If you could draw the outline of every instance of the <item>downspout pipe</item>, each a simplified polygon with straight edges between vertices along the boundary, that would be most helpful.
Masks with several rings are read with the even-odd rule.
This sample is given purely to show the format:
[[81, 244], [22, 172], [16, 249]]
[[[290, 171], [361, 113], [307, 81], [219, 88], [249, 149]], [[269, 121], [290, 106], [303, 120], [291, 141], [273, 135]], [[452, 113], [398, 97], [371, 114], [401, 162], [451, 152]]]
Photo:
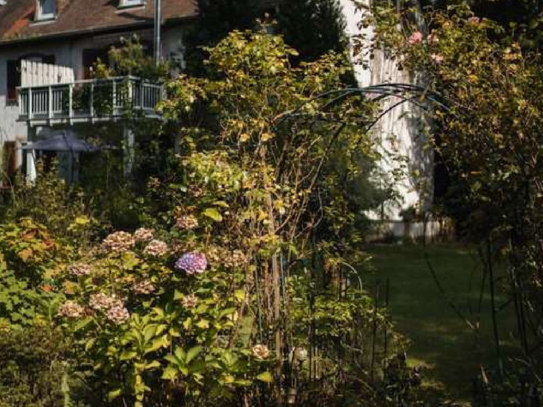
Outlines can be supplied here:
[[162, 20], [161, 13], [161, 0], [155, 0], [154, 19], [154, 56], [155, 64], [158, 65], [161, 59], [161, 24]]

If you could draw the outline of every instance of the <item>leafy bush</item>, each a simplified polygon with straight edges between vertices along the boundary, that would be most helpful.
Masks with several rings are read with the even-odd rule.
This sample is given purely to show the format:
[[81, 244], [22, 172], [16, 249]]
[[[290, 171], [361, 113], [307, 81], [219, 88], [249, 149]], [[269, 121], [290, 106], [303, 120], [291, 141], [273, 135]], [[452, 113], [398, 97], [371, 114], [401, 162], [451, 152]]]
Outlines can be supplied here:
[[66, 358], [67, 346], [60, 331], [44, 325], [36, 325], [22, 329], [12, 329], [0, 328], [0, 407], [55, 407], [66, 405], [67, 377]]

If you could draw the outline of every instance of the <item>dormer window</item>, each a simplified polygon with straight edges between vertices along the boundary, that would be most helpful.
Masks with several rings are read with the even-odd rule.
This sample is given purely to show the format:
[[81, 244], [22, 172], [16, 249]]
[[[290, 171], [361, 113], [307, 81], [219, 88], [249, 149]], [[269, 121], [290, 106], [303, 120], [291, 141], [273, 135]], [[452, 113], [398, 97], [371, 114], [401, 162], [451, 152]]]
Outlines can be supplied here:
[[45, 21], [55, 19], [56, 15], [56, 0], [36, 0], [36, 10], [35, 21]]
[[119, 0], [119, 8], [125, 8], [130, 7], [141, 6], [144, 4], [144, 0]]

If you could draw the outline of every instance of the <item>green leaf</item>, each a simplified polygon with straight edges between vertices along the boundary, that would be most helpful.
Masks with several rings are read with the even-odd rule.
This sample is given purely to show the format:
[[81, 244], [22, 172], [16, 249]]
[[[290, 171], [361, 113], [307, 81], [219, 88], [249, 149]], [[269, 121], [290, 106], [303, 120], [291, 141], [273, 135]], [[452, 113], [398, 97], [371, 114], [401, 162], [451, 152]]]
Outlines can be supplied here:
[[208, 320], [207, 320], [204, 319], [199, 321], [195, 324], [198, 328], [205, 329], [209, 328], [210, 325]]
[[145, 365], [145, 369], [148, 370], [158, 368], [161, 366], [160, 362], [159, 362], [156, 360], [153, 361]]
[[88, 340], [85, 345], [85, 351], [87, 352], [94, 346], [96, 342], [96, 338], [92, 338]]
[[108, 401], [110, 401], [110, 402], [117, 398], [122, 394], [122, 390], [120, 389], [116, 389], [109, 392], [108, 393]]
[[125, 361], [133, 359], [137, 356], [137, 352], [135, 351], [130, 351], [126, 350], [128, 351], [123, 351], [120, 356], [120, 360]]
[[222, 216], [217, 209], [213, 208], [207, 208], [203, 213], [203, 215], [215, 221], [216, 222], [220, 222], [223, 220]]
[[156, 351], [161, 348], [167, 346], [167, 340], [166, 342], [163, 336], [152, 341], [150, 345], [145, 347], [145, 354]]
[[202, 347], [200, 346], [196, 346], [190, 349], [189, 349], [186, 355], [186, 363], [188, 364], [197, 356], [198, 356], [202, 349]]
[[144, 328], [144, 336], [145, 342], [149, 342], [155, 335], [157, 331], [157, 325], [151, 324], [153, 325], [148, 325], [148, 326]]
[[273, 381], [273, 377], [271, 373], [269, 372], [264, 372], [260, 374], [255, 378], [263, 382], [270, 383], [274, 382]]
[[165, 380], [173, 380], [177, 377], [178, 371], [178, 370], [173, 367], [169, 366], [164, 369], [164, 370], [161, 378]]
[[184, 363], [186, 359], [186, 352], [180, 347], [176, 347], [175, 351], [174, 349], [174, 354], [177, 358], [180, 361]]

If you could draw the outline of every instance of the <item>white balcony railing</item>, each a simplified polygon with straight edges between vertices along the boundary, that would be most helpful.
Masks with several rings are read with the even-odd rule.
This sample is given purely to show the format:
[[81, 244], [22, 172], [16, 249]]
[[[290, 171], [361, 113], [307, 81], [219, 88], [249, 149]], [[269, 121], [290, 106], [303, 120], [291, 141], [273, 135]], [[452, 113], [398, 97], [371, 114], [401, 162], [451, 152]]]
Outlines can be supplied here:
[[155, 106], [163, 99], [163, 87], [158, 84], [150, 83], [135, 77], [116, 77], [112, 78], [75, 81], [71, 83], [23, 87], [18, 87], [19, 119], [34, 124], [47, 124], [110, 120], [121, 117], [130, 112], [139, 112], [146, 117], [158, 117], [155, 111]]

